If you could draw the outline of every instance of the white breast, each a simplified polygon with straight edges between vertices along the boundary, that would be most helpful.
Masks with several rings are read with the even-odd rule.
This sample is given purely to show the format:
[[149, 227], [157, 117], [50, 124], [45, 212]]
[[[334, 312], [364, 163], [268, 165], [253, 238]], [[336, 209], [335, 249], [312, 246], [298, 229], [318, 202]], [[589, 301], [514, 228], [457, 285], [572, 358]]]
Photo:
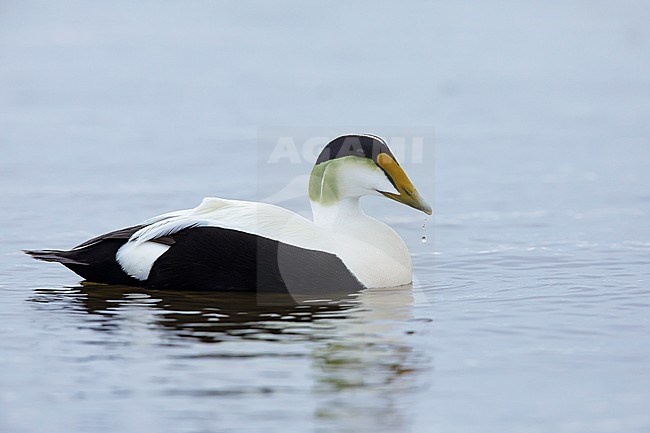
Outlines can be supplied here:
[[337, 247], [335, 252], [356, 277], [368, 288], [395, 287], [412, 283], [412, 263], [409, 251], [403, 241], [393, 229], [377, 220], [367, 216], [363, 221], [358, 224], [353, 232], [337, 232], [334, 236]]

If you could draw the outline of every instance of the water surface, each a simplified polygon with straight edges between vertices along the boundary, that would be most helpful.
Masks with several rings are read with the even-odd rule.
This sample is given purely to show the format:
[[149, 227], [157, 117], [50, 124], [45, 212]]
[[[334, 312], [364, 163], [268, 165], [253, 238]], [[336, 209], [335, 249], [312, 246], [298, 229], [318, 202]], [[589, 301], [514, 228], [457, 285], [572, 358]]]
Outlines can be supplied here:
[[[499, 2], [417, 2], [387, 7], [360, 1], [341, 10], [324, 4], [307, 7], [288, 2], [242, 6], [211, 2], [140, 2], [117, 7], [99, 2], [5, 2], [0, 10], [0, 252], [0, 426], [2, 432], [412, 431], [417, 432], [649, 432], [650, 384], [650, 56], [649, 10], [645, 2], [564, 2], [560, 7], [534, 1], [505, 7]], [[273, 200], [308, 215], [307, 198], [299, 192], [311, 163], [268, 165], [270, 131], [331, 137], [354, 129], [389, 136], [427, 136], [422, 159], [407, 153], [402, 165], [437, 212], [422, 231], [423, 215], [382, 199], [368, 199], [364, 205], [369, 213], [391, 224], [409, 245], [415, 264], [414, 286], [362, 292], [347, 297], [294, 304], [241, 295], [147, 291], [135, 288], [84, 285], [64, 267], [32, 261], [19, 251], [24, 248], [68, 248], [100, 233], [139, 222], [159, 213], [195, 206], [203, 196]]]

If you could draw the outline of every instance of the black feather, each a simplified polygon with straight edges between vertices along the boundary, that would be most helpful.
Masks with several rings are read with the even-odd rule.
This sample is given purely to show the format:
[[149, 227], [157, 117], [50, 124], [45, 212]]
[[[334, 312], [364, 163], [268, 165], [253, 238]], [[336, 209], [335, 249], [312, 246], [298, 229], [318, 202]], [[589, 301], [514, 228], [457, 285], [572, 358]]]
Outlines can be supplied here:
[[60, 263], [87, 280], [100, 283], [130, 285], [134, 286], [141, 285], [141, 282], [125, 273], [116, 260], [117, 251], [131, 236], [144, 226], [134, 226], [105, 234], [89, 240], [68, 251], [54, 250], [30, 251], [25, 252], [38, 260]]
[[377, 164], [377, 156], [382, 153], [390, 155], [394, 160], [395, 158], [385, 142], [378, 137], [363, 135], [345, 135], [332, 140], [321, 152], [316, 162], [316, 165], [332, 160], [349, 156], [353, 156], [370, 159]]

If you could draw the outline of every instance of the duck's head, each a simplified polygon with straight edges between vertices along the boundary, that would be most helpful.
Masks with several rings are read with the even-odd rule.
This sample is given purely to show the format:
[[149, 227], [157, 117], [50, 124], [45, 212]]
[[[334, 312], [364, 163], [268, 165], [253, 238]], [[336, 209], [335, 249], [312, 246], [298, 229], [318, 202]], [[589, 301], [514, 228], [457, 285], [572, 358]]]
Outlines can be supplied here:
[[421, 196], [400, 165], [384, 140], [376, 136], [370, 135], [344, 135], [333, 140], [325, 147], [319, 156], [310, 177], [309, 194], [311, 201], [324, 205], [333, 204], [347, 198], [353, 198], [369, 195], [377, 195], [386, 197], [424, 212], [431, 215], [432, 211], [431, 207]]

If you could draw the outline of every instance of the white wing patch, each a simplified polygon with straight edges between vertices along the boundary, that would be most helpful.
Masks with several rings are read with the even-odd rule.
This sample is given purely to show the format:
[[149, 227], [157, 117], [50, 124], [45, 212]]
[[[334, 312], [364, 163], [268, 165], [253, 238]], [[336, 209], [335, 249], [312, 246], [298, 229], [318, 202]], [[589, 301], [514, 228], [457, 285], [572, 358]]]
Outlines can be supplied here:
[[117, 261], [125, 272], [129, 275], [139, 280], [143, 281], [147, 280], [151, 270], [155, 261], [170, 248], [169, 246], [153, 242], [147, 242], [139, 244], [129, 241], [118, 250], [116, 257]]

